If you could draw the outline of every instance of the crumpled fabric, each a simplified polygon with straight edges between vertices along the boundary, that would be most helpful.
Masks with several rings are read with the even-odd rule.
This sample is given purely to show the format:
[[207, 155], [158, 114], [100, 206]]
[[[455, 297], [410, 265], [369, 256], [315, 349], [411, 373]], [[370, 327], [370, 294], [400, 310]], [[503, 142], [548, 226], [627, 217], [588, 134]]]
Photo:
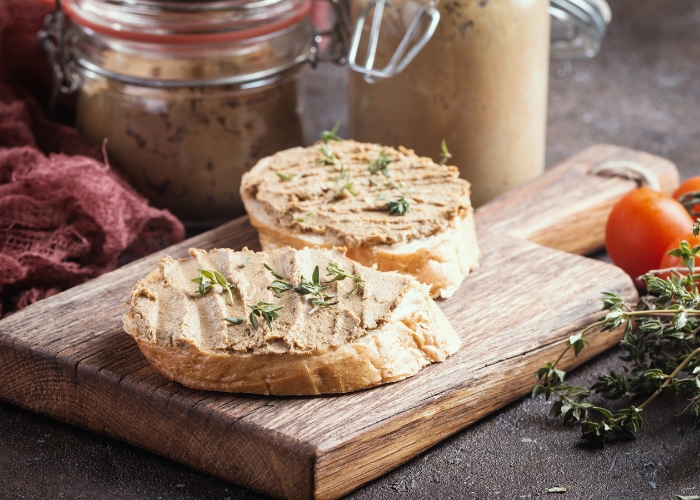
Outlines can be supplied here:
[[51, 85], [47, 59], [35, 39], [48, 10], [36, 2], [23, 0], [0, 0], [0, 318], [40, 300], [114, 269], [119, 265], [183, 240], [185, 233], [182, 224], [168, 211], [153, 208], [110, 168], [101, 148], [86, 144], [75, 129], [46, 119], [39, 101], [47, 97]]

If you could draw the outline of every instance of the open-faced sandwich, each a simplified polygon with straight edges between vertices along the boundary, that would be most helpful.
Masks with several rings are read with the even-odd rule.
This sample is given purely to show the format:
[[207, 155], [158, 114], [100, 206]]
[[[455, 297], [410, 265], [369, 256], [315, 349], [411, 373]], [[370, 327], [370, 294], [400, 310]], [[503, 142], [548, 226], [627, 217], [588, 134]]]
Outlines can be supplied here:
[[394, 270], [412, 275], [431, 287], [431, 296], [448, 298], [457, 290], [466, 275], [477, 266], [479, 254], [470, 199], [470, 184], [461, 178], [456, 167], [436, 164], [431, 159], [417, 156], [412, 150], [339, 140], [328, 140], [306, 148], [292, 148], [263, 159], [242, 177], [241, 195], [251, 222], [257, 228], [263, 251], [288, 246], [301, 249], [307, 246], [346, 247], [348, 257], [366, 266], [376, 264], [379, 270]]
[[399, 380], [415, 374], [425, 365], [444, 360], [459, 348], [460, 340], [442, 312], [429, 295], [429, 288], [410, 276], [368, 268], [345, 257], [343, 249], [298, 249], [287, 248], [263, 252], [218, 249], [208, 252], [191, 249], [189, 258], [177, 260], [167, 257], [160, 260], [158, 267], [135, 286], [128, 302], [131, 310], [123, 317], [124, 330], [134, 337], [145, 356], [157, 370], [167, 378], [197, 389], [279, 395], [308, 395], [349, 392]]

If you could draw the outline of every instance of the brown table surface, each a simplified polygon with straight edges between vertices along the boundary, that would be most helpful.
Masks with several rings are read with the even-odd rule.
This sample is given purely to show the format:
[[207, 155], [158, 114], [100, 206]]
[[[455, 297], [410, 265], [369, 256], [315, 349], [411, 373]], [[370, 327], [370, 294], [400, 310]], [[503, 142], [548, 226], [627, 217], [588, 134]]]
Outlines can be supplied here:
[[[547, 488], [560, 485], [571, 487], [563, 499], [673, 499], [677, 495], [700, 495], [700, 431], [693, 431], [691, 414], [681, 414], [688, 402], [656, 403], [644, 411], [645, 425], [637, 440], [615, 443], [600, 451], [581, 446], [578, 429], [549, 420], [547, 403], [525, 399], [461, 432], [408, 463], [348, 496], [353, 499], [421, 498], [466, 498], [515, 499], [548, 496]], [[700, 3], [696, 0], [610, 0], [614, 18], [601, 54], [592, 61], [574, 61], [570, 66], [554, 61], [551, 71], [547, 165], [552, 165], [594, 143], [607, 142], [646, 151], [669, 158], [677, 164], [683, 178], [700, 174]], [[249, 499], [258, 495], [118, 441], [84, 431], [0, 402], [0, 498]], [[342, 68], [324, 67], [303, 76], [310, 111], [309, 138], [346, 116], [347, 73]], [[590, 383], [598, 372], [620, 367], [613, 351], [574, 373], [572, 381]]]

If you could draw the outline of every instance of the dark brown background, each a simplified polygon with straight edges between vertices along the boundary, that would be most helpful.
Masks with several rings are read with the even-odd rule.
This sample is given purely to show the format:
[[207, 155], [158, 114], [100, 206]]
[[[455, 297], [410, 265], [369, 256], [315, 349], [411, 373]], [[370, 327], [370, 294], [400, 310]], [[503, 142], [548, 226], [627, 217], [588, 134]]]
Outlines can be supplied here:
[[[678, 495], [700, 495], [700, 431], [693, 431], [691, 415], [682, 414], [686, 401], [669, 404], [659, 401], [645, 411], [645, 426], [637, 441], [616, 442], [603, 451], [581, 447], [578, 430], [547, 419], [548, 405], [542, 401], [525, 399], [440, 444], [423, 455], [349, 496], [354, 499], [427, 498], [524, 499], [547, 496], [548, 487], [563, 485], [571, 487], [562, 499], [671, 499]], [[683, 178], [700, 174], [700, 3], [696, 0], [610, 0], [614, 19], [601, 54], [593, 61], [575, 61], [570, 67], [554, 61], [551, 73], [547, 162], [550, 166], [594, 143], [607, 142], [651, 152], [671, 159], [678, 165]], [[5, 403], [0, 403], [0, 498], [49, 498], [248, 499], [257, 495], [125, 444], [46, 419]], [[344, 69], [324, 67], [303, 77], [310, 111], [308, 137], [314, 137], [346, 114], [346, 75]], [[575, 373], [571, 380], [589, 383], [597, 372], [619, 367], [614, 351]]]

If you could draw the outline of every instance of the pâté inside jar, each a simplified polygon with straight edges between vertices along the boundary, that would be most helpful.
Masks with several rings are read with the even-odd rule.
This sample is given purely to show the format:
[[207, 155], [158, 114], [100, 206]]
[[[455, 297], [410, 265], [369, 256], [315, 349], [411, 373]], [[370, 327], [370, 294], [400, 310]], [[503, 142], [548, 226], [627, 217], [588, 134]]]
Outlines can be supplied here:
[[312, 0], [245, 0], [195, 1], [63, 0], [59, 11], [48, 23], [44, 39], [58, 74], [69, 91], [77, 91], [76, 127], [89, 141], [100, 145], [106, 137], [109, 162], [125, 175], [126, 179], [154, 205], [171, 210], [189, 227], [214, 226], [244, 213], [239, 191], [241, 175], [263, 157], [285, 148], [302, 145], [302, 107], [297, 90], [297, 77], [301, 67], [315, 55], [315, 38], [308, 19]]

